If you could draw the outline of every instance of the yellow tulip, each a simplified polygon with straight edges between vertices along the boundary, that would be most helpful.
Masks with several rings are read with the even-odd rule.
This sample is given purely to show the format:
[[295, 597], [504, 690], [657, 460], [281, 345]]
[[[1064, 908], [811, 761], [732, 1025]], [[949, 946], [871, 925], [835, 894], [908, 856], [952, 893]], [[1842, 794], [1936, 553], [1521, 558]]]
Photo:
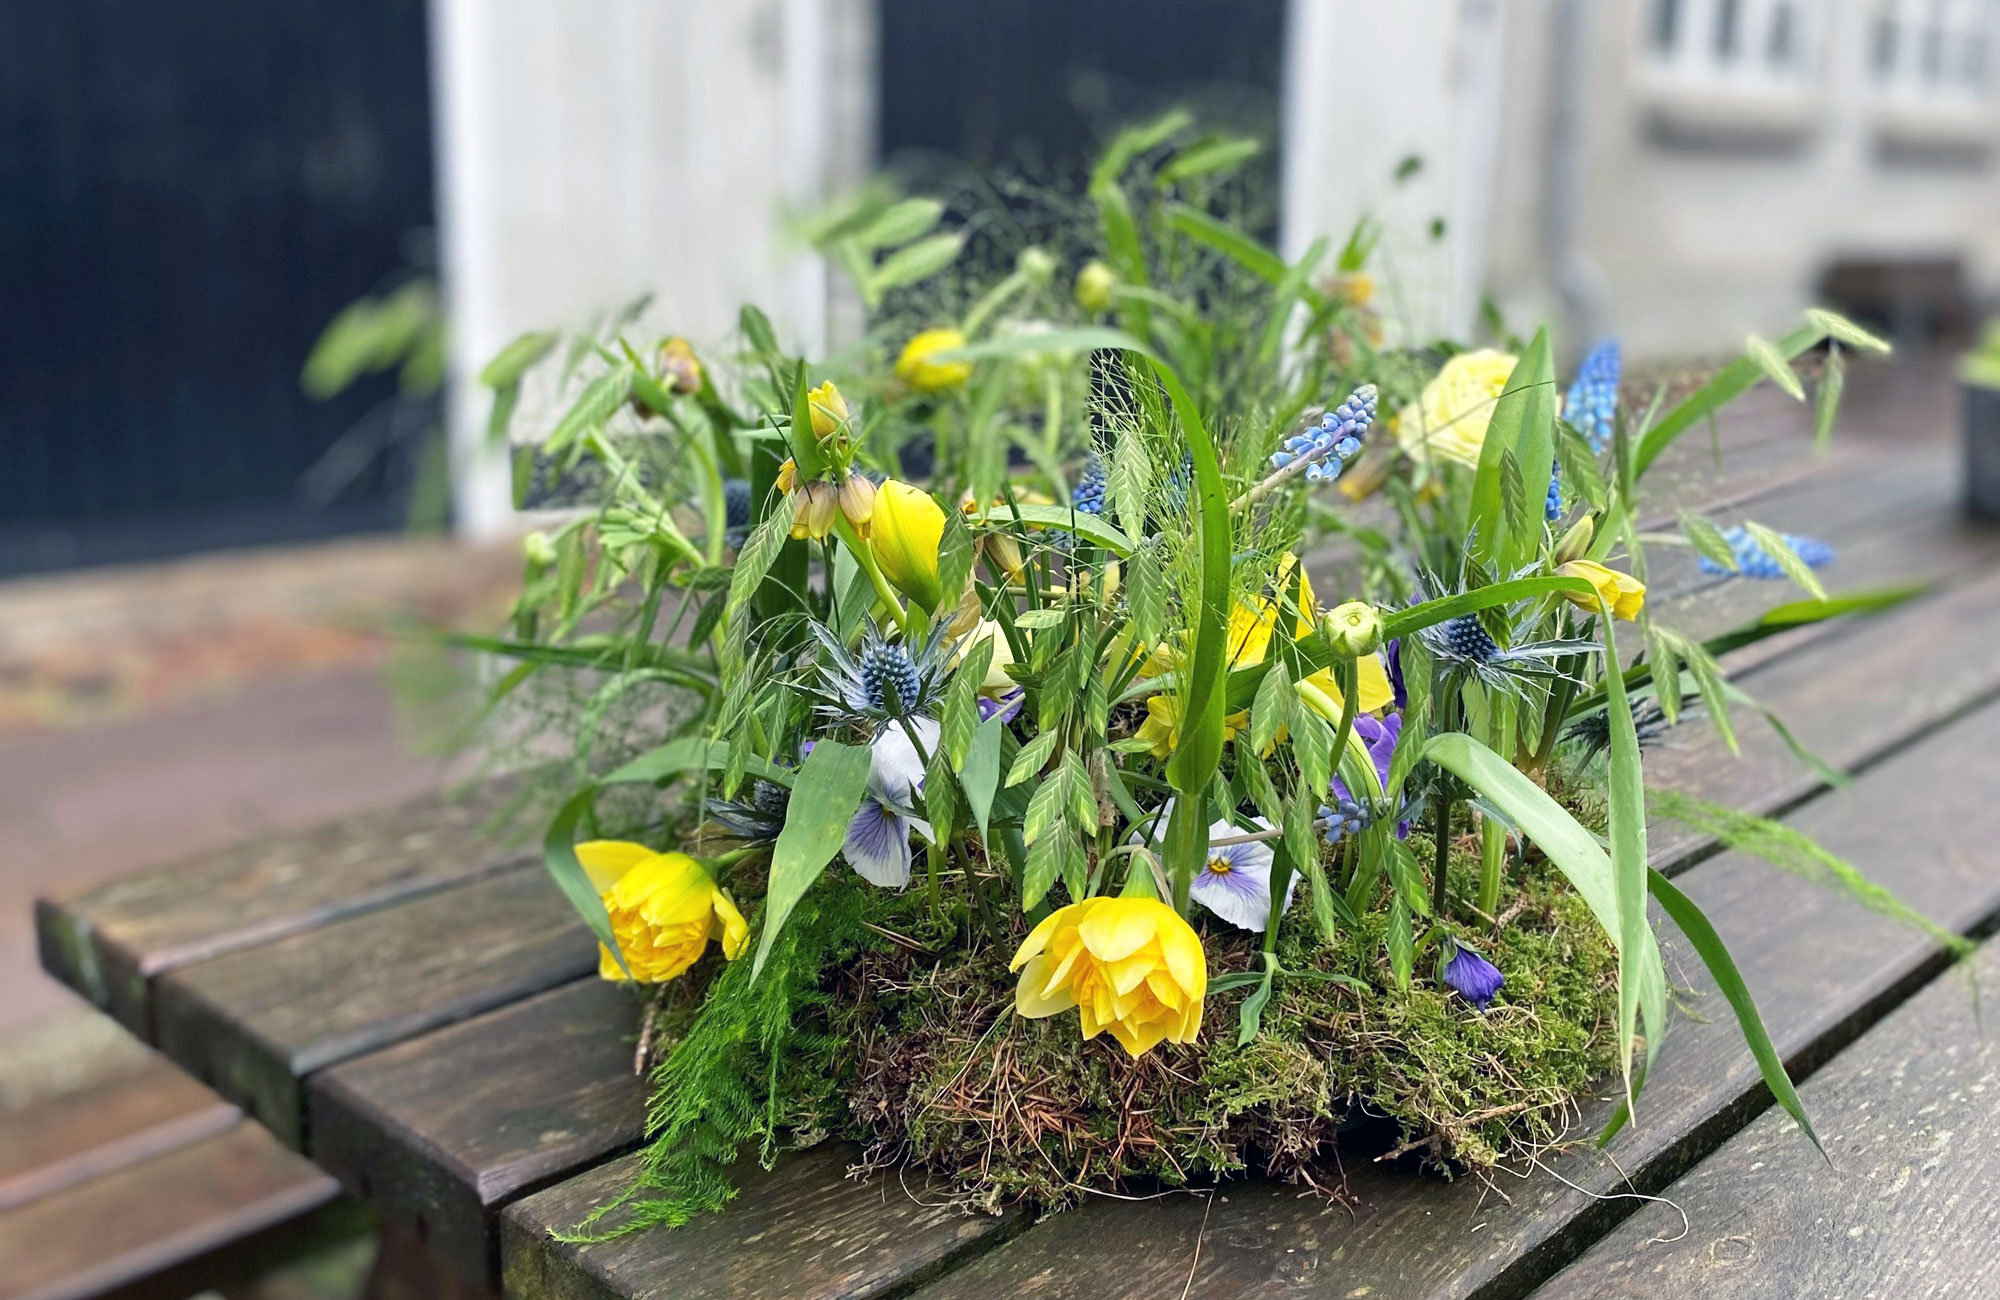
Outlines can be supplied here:
[[1094, 897], [1059, 909], [1037, 925], [1014, 956], [1009, 968], [1020, 972], [1016, 1001], [1017, 1013], [1030, 1018], [1044, 1018], [1075, 1007], [1079, 1012], [1084, 1040], [1108, 1030], [1134, 1059], [1164, 1040], [1187, 1045], [1196, 1039], [1206, 987], [1205, 957], [1198, 937], [1184, 919], [1156, 898], [1130, 897]]
[[1454, 355], [1423, 389], [1417, 402], [1403, 409], [1394, 417], [1393, 428], [1398, 442], [1413, 459], [1429, 465], [1437, 456], [1476, 468], [1494, 409], [1516, 364], [1516, 357], [1489, 348]]
[[1638, 579], [1589, 560], [1573, 560], [1559, 566], [1556, 571], [1561, 576], [1582, 578], [1595, 588], [1596, 598], [1578, 593], [1564, 592], [1565, 597], [1579, 607], [1593, 613], [1598, 611], [1597, 598], [1601, 598], [1616, 619], [1633, 620], [1644, 606], [1646, 587]]
[[868, 542], [874, 558], [889, 582], [928, 611], [935, 609], [942, 595], [937, 559], [945, 521], [943, 511], [927, 493], [907, 483], [890, 478], [877, 490]]
[[[658, 853], [644, 845], [620, 841], [592, 841], [575, 846], [578, 860], [605, 902], [614, 935], [632, 979], [642, 983], [659, 983], [678, 977], [696, 962], [712, 938], [719, 942], [726, 958], [734, 961], [747, 947], [748, 926], [733, 902], [698, 861], [681, 853]], [[627, 978], [611, 951], [600, 944], [600, 977], [615, 981]]]
[[983, 641], [990, 642], [993, 648], [987, 671], [978, 688], [978, 694], [996, 698], [1015, 689], [1018, 684], [1006, 671], [1015, 661], [1003, 629], [997, 621], [983, 618], [963, 641], [953, 661], [961, 661]]
[[923, 392], [938, 392], [962, 386], [971, 376], [972, 364], [965, 361], [942, 362], [930, 359], [938, 355], [963, 349], [966, 345], [965, 335], [957, 329], [931, 329], [917, 334], [907, 342], [894, 367], [896, 375], [911, 387]]
[[815, 435], [823, 439], [833, 434], [845, 425], [850, 417], [849, 408], [833, 381], [827, 380], [808, 392], [808, 402], [812, 428]]

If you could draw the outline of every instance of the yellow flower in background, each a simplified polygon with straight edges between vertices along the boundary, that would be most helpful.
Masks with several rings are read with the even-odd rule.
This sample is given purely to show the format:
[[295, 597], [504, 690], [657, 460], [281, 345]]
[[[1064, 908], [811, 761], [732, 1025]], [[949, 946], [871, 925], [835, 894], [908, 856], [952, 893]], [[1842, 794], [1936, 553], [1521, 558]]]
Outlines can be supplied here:
[[808, 402], [813, 432], [818, 438], [826, 438], [841, 428], [850, 418], [849, 408], [833, 381], [827, 380], [808, 392]]
[[944, 513], [930, 495], [907, 483], [890, 478], [877, 490], [869, 537], [869, 548], [887, 580], [927, 611], [935, 609], [942, 595], [937, 559], [945, 522]]
[[957, 329], [932, 329], [917, 334], [907, 342], [894, 367], [897, 376], [912, 387], [923, 392], [938, 392], [961, 386], [971, 377], [972, 363], [964, 361], [941, 362], [932, 360], [934, 356], [963, 349], [966, 345], [965, 335]]
[[1187, 1045], [1196, 1039], [1206, 987], [1205, 957], [1198, 937], [1186, 921], [1163, 902], [1145, 897], [1094, 897], [1059, 909], [1036, 926], [1014, 956], [1009, 969], [1019, 971], [1016, 1012], [1028, 1018], [1044, 1018], [1074, 1008], [1079, 1011], [1083, 1038], [1088, 1040], [1108, 1030], [1134, 1059], [1164, 1040]]
[[[1146, 701], [1147, 716], [1135, 733], [1137, 738], [1147, 742], [1151, 755], [1164, 762], [1177, 746], [1181, 733], [1183, 704], [1178, 694], [1160, 693], [1148, 697]], [[1224, 717], [1224, 743], [1234, 739], [1237, 734], [1249, 726], [1248, 710], [1242, 710]]]
[[664, 341], [659, 351], [660, 377], [665, 380], [670, 391], [677, 395], [690, 395], [701, 390], [703, 374], [702, 368], [689, 343], [684, 338], [674, 337]]
[[794, 512], [789, 535], [794, 539], [819, 541], [831, 533], [840, 502], [840, 492], [831, 482], [815, 481], [797, 485], [792, 493]]
[[983, 618], [963, 641], [953, 661], [961, 661], [983, 641], [990, 641], [993, 648], [987, 672], [978, 689], [979, 693], [994, 698], [1016, 689], [1017, 683], [1005, 670], [1016, 662], [1003, 629], [997, 621]]
[[1437, 456], [1476, 468], [1496, 403], [1516, 365], [1515, 356], [1489, 348], [1455, 355], [1424, 388], [1417, 402], [1399, 411], [1392, 422], [1397, 441], [1412, 458], [1428, 466]]
[[[1378, 653], [1357, 656], [1357, 690], [1360, 713], [1373, 713], [1394, 703], [1394, 694], [1384, 663]], [[1296, 686], [1297, 692], [1301, 700], [1337, 726], [1345, 700], [1330, 667], [1314, 673]]]
[[1088, 313], [1101, 314], [1110, 308], [1118, 282], [1117, 274], [1103, 261], [1092, 258], [1079, 272], [1075, 280], [1074, 295], [1077, 305]]
[[[1581, 578], [1591, 583], [1597, 594], [1615, 618], [1632, 621], [1643, 608], [1646, 586], [1637, 579], [1592, 561], [1579, 559], [1566, 562], [1555, 570], [1561, 576]], [[1580, 608], [1592, 613], [1599, 612], [1596, 600], [1578, 593], [1564, 592], [1564, 597]]]
[[[677, 977], [694, 964], [712, 938], [719, 942], [726, 958], [734, 961], [747, 947], [748, 924], [729, 897], [696, 859], [680, 853], [658, 853], [644, 845], [620, 841], [591, 841], [575, 846], [578, 860], [604, 900], [616, 940], [634, 981], [657, 984]], [[611, 951], [600, 944], [600, 977], [615, 981], [627, 978]]]

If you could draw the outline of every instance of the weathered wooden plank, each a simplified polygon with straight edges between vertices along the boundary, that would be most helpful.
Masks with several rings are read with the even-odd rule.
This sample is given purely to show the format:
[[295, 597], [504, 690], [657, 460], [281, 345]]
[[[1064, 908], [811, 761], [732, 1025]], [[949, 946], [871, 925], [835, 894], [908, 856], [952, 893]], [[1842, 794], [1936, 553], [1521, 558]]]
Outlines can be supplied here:
[[[1407, 1297], [1520, 1295], [1604, 1232], [1631, 1203], [1605, 1199], [1629, 1190], [1616, 1168], [1584, 1142], [1544, 1162], [1580, 1191], [1544, 1173], [1500, 1171], [1491, 1190], [1474, 1178], [1450, 1182], [1374, 1165], [1346, 1169], [1352, 1207], [1331, 1207], [1288, 1189], [1255, 1183], [1225, 1187], [1211, 1204], [1190, 1196], [1145, 1203], [1098, 1201], [1039, 1226], [921, 1293], [928, 1300], [1004, 1294], [1105, 1300], [1181, 1293], [1201, 1296], [1366, 1295]], [[1940, 953], [1927, 937], [1732, 853], [1695, 866], [1680, 881], [1728, 941], [1782, 1051], [1796, 1068], [1836, 1049], [1937, 971]], [[1805, 808], [1792, 820], [1945, 924], [1965, 931], [2000, 913], [2000, 873], [1990, 863], [1990, 846], [2000, 834], [2000, 706], [1988, 706], [1863, 774], [1850, 793]], [[1641, 1101], [1638, 1119], [1609, 1152], [1642, 1191], [1660, 1187], [1769, 1102], [1731, 1018], [1693, 956], [1671, 935], [1666, 946], [1672, 973], [1697, 991], [1706, 1022], [1676, 1022]], [[1587, 1106], [1576, 1131], [1592, 1134], [1611, 1110], [1606, 1100]], [[1921, 819], [1885, 815], [1884, 809], [1923, 807]], [[1105, 1247], [1142, 1240], [1145, 1250]]]
[[341, 919], [306, 932], [172, 971], [156, 980], [156, 1014], [161, 1050], [261, 1121], [289, 1145], [301, 1146], [304, 1074], [575, 979], [596, 967], [595, 941], [540, 868], [531, 866], [428, 894], [399, 905]]
[[[1777, 1294], [1860, 1297], [2000, 1295], [2000, 1196], [2000, 1050], [1979, 1022], [1968, 985], [1942, 977], [1830, 1061], [1800, 1089], [1831, 1159], [1822, 1160], [1781, 1112], [1769, 1111], [1660, 1193], [1674, 1204], [1648, 1204], [1535, 1294], [1538, 1300], [1641, 1297], [1723, 1299]], [[2000, 973], [2000, 945], [1987, 944], [1972, 972], [1988, 988]]]
[[841, 1177], [856, 1151], [845, 1144], [828, 1144], [763, 1170], [747, 1157], [740, 1168], [740, 1195], [728, 1207], [677, 1229], [653, 1228], [608, 1242], [580, 1246], [553, 1242], [549, 1234], [574, 1227], [595, 1206], [626, 1190], [636, 1172], [639, 1156], [627, 1156], [515, 1203], [502, 1213], [501, 1239], [505, 1293], [520, 1300], [721, 1300], [768, 1296], [799, 1300], [861, 1300], [903, 1290], [1016, 1232], [1024, 1220], [1018, 1211], [1000, 1216], [968, 1215], [940, 1203], [919, 1178], [878, 1177], [862, 1185]]
[[0, 1212], [109, 1171], [221, 1132], [240, 1121], [240, 1112], [161, 1057], [151, 1056], [135, 1069], [122, 1071], [81, 1088], [0, 1113]]
[[637, 1144], [644, 1132], [647, 1085], [632, 1069], [639, 1003], [632, 991], [592, 977], [321, 1072], [310, 1079], [308, 1107], [313, 1159], [392, 1223], [406, 1229], [480, 1286], [495, 1285], [498, 1275], [496, 1207], [531, 1186], [548, 1182]]
[[301, 834], [256, 839], [229, 850], [171, 864], [90, 888], [65, 899], [37, 901], [38, 942], [44, 967], [143, 1037], [153, 1037], [149, 982], [161, 973], [520, 864], [523, 855], [499, 853], [478, 830], [505, 797], [505, 786], [496, 784], [458, 799], [432, 798], [322, 826]]
[[241, 1121], [224, 1133], [35, 1199], [0, 1216], [0, 1300], [52, 1300], [119, 1294], [182, 1295], [208, 1284], [193, 1277], [199, 1264], [216, 1265], [221, 1253], [255, 1252], [275, 1235], [329, 1207], [340, 1193], [337, 1183], [252, 1124]]

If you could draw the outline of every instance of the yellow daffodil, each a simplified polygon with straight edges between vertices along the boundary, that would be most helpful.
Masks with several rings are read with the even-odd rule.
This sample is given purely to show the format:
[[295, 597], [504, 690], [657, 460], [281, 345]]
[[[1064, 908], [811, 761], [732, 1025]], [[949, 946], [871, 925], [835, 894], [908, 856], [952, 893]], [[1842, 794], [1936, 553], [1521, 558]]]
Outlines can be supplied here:
[[1516, 357], [1491, 349], [1482, 349], [1453, 356], [1423, 389], [1417, 402], [1402, 409], [1394, 418], [1393, 430], [1399, 443], [1412, 458], [1427, 465], [1438, 457], [1476, 468], [1495, 405], [1515, 367]]
[[1108, 1030], [1134, 1059], [1164, 1040], [1187, 1045], [1196, 1039], [1206, 987], [1205, 957], [1197, 934], [1173, 909], [1152, 897], [1094, 897], [1060, 908], [1037, 925], [1015, 954], [1009, 968], [1020, 972], [1015, 1009], [1026, 1018], [1042, 1018], [1077, 1008], [1084, 1040]]
[[[727, 960], [737, 959], [747, 946], [748, 926], [733, 902], [698, 861], [681, 853], [659, 853], [643, 845], [620, 841], [591, 841], [576, 846], [577, 859], [603, 898], [617, 943], [633, 980], [656, 984], [680, 976], [701, 956], [711, 938], [719, 942]], [[600, 977], [615, 981], [627, 978], [611, 951], [600, 944]]]
[[927, 493], [907, 483], [890, 478], [876, 492], [868, 547], [887, 580], [926, 610], [934, 610], [942, 596], [938, 565], [938, 553], [945, 522], [943, 511]]
[[[1160, 693], [1148, 697], [1146, 701], [1147, 716], [1135, 733], [1138, 739], [1146, 741], [1153, 756], [1163, 761], [1170, 757], [1180, 738], [1182, 723], [1182, 702], [1178, 696], [1170, 693]], [[1232, 741], [1238, 733], [1248, 727], [1248, 710], [1242, 710], [1224, 717], [1224, 742]]]
[[[1561, 576], [1581, 578], [1589, 582], [1616, 619], [1634, 620], [1643, 607], [1647, 587], [1637, 579], [1592, 561], [1578, 559], [1559, 565], [1557, 572]], [[1563, 592], [1565, 597], [1579, 607], [1593, 613], [1598, 612], [1597, 599], [1579, 593]]]
[[795, 509], [789, 535], [795, 539], [822, 540], [831, 533], [839, 506], [840, 491], [832, 484], [822, 480], [797, 485], [791, 494]]
[[833, 381], [827, 380], [808, 392], [808, 403], [813, 431], [816, 436], [823, 439], [837, 432], [850, 418], [849, 408]]
[[913, 388], [927, 393], [944, 391], [962, 386], [971, 376], [972, 364], [965, 361], [934, 361], [932, 357], [962, 349], [967, 345], [965, 335], [957, 329], [929, 329], [916, 335], [907, 342], [894, 367], [896, 375]]
[[[1394, 703], [1394, 694], [1384, 663], [1377, 653], [1357, 657], [1357, 690], [1360, 713], [1373, 713]], [[1317, 671], [1295, 686], [1300, 699], [1337, 726], [1345, 698], [1337, 685], [1333, 670], [1329, 668]]]

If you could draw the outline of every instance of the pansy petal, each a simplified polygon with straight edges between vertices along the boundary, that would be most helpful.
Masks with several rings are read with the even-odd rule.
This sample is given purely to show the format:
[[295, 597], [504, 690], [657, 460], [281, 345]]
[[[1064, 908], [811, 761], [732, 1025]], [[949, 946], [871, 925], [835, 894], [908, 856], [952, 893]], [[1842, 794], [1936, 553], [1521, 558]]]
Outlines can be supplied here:
[[851, 867], [871, 884], [891, 888], [901, 888], [909, 882], [912, 860], [908, 820], [884, 806], [873, 798], [865, 798], [851, 820], [843, 846], [843, 853]]
[[914, 802], [915, 792], [921, 789], [925, 773], [925, 764], [905, 727], [913, 731], [926, 752], [934, 752], [940, 735], [940, 724], [928, 718], [913, 718], [908, 721], [891, 721], [871, 745], [871, 763], [868, 785], [869, 792], [882, 802], [907, 806]]

